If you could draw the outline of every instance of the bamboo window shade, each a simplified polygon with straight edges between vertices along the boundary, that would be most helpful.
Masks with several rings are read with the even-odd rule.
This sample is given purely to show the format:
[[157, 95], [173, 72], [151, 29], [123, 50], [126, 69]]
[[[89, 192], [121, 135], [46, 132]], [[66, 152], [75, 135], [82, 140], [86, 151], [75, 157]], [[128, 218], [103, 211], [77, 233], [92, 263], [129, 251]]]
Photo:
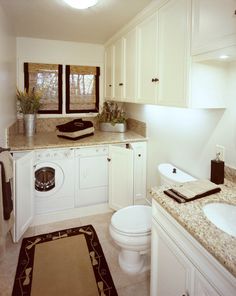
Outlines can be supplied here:
[[62, 113], [62, 65], [54, 64], [32, 63], [24, 63], [25, 88], [28, 90], [32, 90], [33, 89], [38, 90], [42, 93], [42, 97], [41, 101], [42, 105], [38, 113]]
[[67, 65], [66, 68], [66, 112], [69, 113], [98, 112], [99, 104], [99, 67], [91, 66], [75, 66]]

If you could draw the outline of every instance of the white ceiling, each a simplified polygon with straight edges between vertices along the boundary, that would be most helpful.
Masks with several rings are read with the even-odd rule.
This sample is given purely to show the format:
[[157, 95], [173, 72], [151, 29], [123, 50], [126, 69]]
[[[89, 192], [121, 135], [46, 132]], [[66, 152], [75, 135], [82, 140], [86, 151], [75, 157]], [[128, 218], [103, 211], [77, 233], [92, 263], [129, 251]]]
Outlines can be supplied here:
[[139, 12], [153, 0], [99, 0], [97, 5], [86, 10], [76, 10], [67, 5], [63, 0], [0, 0], [0, 4], [6, 13], [7, 17], [11, 20], [17, 37], [26, 37], [59, 40], [81, 42], [104, 44], [109, 38], [121, 28]]

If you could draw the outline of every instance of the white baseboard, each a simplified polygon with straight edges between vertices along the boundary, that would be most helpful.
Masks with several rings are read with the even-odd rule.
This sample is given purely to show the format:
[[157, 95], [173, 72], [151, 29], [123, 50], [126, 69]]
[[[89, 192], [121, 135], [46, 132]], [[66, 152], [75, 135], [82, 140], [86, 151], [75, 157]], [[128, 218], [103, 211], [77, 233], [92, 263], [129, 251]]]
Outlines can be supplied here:
[[112, 212], [112, 209], [110, 209], [107, 203], [103, 203], [105, 204], [101, 204], [83, 207], [64, 210], [62, 211], [53, 212], [44, 214], [36, 215], [35, 216], [31, 225], [32, 226], [40, 225], [50, 223], [66, 220], [71, 219], [79, 218], [87, 216], [101, 214], [105, 213]]

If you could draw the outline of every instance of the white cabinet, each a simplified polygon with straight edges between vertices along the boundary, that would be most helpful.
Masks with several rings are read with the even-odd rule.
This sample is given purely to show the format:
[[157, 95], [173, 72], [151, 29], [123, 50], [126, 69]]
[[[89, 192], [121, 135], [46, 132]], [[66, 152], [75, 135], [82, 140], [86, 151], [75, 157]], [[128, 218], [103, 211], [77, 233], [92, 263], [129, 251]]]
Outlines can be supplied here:
[[151, 296], [159, 296], [194, 295], [192, 292], [192, 285], [191, 280], [193, 277], [194, 269], [191, 262], [187, 258], [175, 245], [172, 241], [166, 234], [160, 226], [156, 222], [153, 218], [152, 229], [152, 255], [151, 253], [152, 261], [151, 288]]
[[167, 4], [161, 7], [158, 11], [158, 48], [157, 52], [158, 58], [158, 76], [159, 80], [158, 87], [159, 91], [158, 96], [158, 104], [168, 106], [186, 107], [188, 104], [188, 89], [189, 81], [190, 59], [190, 37], [191, 19], [190, 21], [191, 8], [189, 0], [170, 0]]
[[135, 102], [136, 97], [137, 81], [137, 31], [135, 27], [134, 29], [127, 33], [124, 37], [125, 44], [124, 51], [125, 60], [124, 64], [125, 78], [125, 84], [124, 86], [125, 90], [125, 94], [124, 101], [127, 102]]
[[76, 159], [76, 173], [75, 206], [78, 207], [93, 205], [104, 203], [108, 203], [108, 163], [107, 159], [108, 155], [108, 146], [100, 147], [91, 147], [79, 149], [76, 149], [75, 153]]
[[133, 204], [133, 150], [128, 148], [124, 145], [120, 146], [110, 145], [109, 150], [109, 159], [108, 157], [109, 163], [109, 205], [112, 209], [116, 210]]
[[105, 53], [105, 98], [108, 99], [112, 99], [114, 94], [113, 95], [114, 89], [114, 84], [113, 80], [114, 76], [113, 70], [114, 72], [114, 68], [113, 55], [114, 57], [113, 50], [113, 45], [109, 46], [111, 47], [106, 48]]
[[154, 200], [152, 202], [152, 211], [153, 215], [152, 222], [152, 234], [151, 257], [151, 296], [174, 296], [178, 295], [201, 296], [234, 296], [236, 291], [235, 278], [208, 253], [187, 231]]
[[125, 95], [125, 82], [124, 63], [124, 49], [125, 43], [124, 38], [122, 38], [115, 42], [113, 51], [114, 55], [114, 100], [122, 101], [124, 99]]
[[119, 209], [133, 204], [140, 203], [146, 198], [146, 142], [139, 142], [135, 143], [120, 145], [110, 145], [109, 148], [109, 205], [112, 209], [118, 210]]
[[137, 69], [138, 73], [137, 78], [137, 95], [136, 102], [140, 103], [153, 104], [157, 104], [158, 88], [158, 79], [159, 79], [157, 66], [158, 50], [158, 41], [157, 37], [158, 31], [158, 16], [156, 12], [153, 15], [146, 19], [140, 24], [137, 26], [138, 42], [137, 46], [138, 50], [137, 65]]
[[196, 271], [195, 273], [194, 284], [194, 295], [197, 296], [219, 296], [220, 294], [214, 289], [212, 285], [209, 284], [209, 283], [200, 272]]
[[192, 53], [197, 54], [222, 48], [231, 46], [236, 44], [236, 4], [235, 0], [193, 0], [193, 24], [192, 47]]
[[13, 153], [14, 165], [13, 198], [15, 221], [13, 232], [13, 241], [18, 242], [21, 237], [30, 225], [33, 219], [34, 215], [34, 171], [33, 173], [34, 167], [34, 152], [29, 152], [25, 153]]

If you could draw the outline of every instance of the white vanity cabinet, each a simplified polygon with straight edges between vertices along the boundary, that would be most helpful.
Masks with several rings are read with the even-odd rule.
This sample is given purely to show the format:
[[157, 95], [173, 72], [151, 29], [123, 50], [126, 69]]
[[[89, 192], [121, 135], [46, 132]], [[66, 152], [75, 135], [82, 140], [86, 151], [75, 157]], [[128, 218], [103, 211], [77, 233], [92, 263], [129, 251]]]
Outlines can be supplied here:
[[192, 46], [192, 54], [198, 54], [218, 49], [232, 46], [236, 44], [236, 4], [235, 0], [193, 0], [193, 23]]
[[115, 210], [144, 201], [146, 197], [146, 142], [139, 142], [135, 143], [116, 145], [109, 145], [109, 155], [108, 159], [109, 167], [109, 206]]
[[153, 199], [152, 206], [152, 214], [153, 212], [152, 225], [151, 276], [151, 296], [176, 296], [180, 295], [191, 296], [234, 296], [236, 291], [235, 282], [235, 278], [210, 254], [184, 229], [177, 223], [173, 217], [169, 214]]
[[30, 151], [31, 152], [17, 152], [13, 153], [13, 205], [15, 220], [14, 226], [12, 232], [12, 237], [14, 242], [18, 242], [21, 237], [33, 221], [34, 215], [34, 201], [33, 197], [34, 193], [34, 152]]

